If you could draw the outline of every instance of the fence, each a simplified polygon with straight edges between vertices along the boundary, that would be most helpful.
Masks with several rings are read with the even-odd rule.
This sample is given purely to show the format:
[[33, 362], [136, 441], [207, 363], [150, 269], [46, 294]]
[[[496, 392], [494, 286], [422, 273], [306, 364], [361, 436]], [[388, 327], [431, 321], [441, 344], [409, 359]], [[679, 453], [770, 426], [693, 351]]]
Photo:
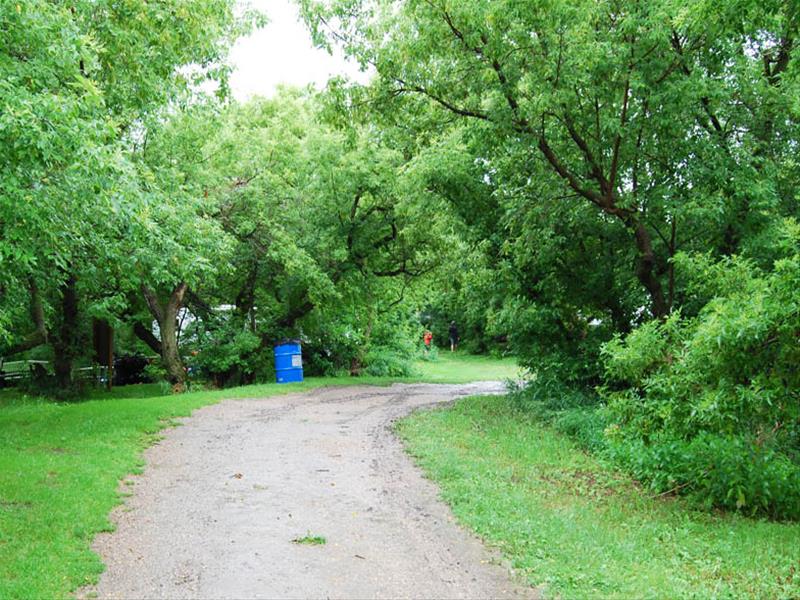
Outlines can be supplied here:
[[[52, 375], [53, 371], [49, 361], [33, 360], [25, 360], [4, 362], [0, 358], [0, 387], [12, 386], [32, 380], [39, 371], [38, 375]], [[88, 381], [94, 383], [104, 385], [108, 383], [108, 367], [101, 364], [73, 369], [73, 380]]]

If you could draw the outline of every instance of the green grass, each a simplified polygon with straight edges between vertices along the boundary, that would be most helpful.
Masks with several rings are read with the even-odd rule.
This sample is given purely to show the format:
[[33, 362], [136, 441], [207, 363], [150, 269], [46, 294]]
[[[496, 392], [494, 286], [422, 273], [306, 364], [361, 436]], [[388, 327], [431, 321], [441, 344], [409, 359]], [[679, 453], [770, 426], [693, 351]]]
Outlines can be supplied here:
[[398, 429], [410, 452], [429, 476], [441, 486], [443, 498], [450, 504], [457, 519], [500, 550], [531, 584], [542, 587], [546, 597], [584, 598], [601, 596], [619, 598], [739, 597], [780, 598], [800, 597], [800, 525], [752, 520], [737, 515], [696, 512], [680, 499], [654, 500], [629, 479], [581, 451], [565, 436], [510, 411], [502, 397], [480, 397], [464, 399], [450, 408], [416, 413], [399, 424]]
[[[140, 471], [143, 466], [141, 453], [174, 418], [188, 415], [197, 408], [228, 398], [262, 397], [313, 389], [321, 386], [362, 384], [385, 385], [398, 380], [389, 378], [360, 377], [356, 378], [310, 378], [301, 384], [249, 386], [218, 391], [200, 391], [173, 396], [163, 396], [159, 385], [126, 386], [110, 392], [94, 391], [88, 401], [71, 404], [60, 404], [23, 396], [13, 390], [0, 390], [0, 598], [42, 598], [65, 597], [78, 587], [94, 582], [103, 569], [102, 562], [89, 548], [95, 533], [111, 529], [108, 513], [120, 500], [119, 481], [130, 473]], [[458, 358], [443, 359], [440, 364], [426, 363], [421, 367], [422, 375], [413, 381], [461, 381], [500, 377], [503, 372], [513, 369], [508, 361], [498, 362], [493, 371], [491, 359]]]
[[499, 358], [453, 353], [445, 349], [439, 349], [436, 360], [428, 361], [419, 361], [416, 366], [424, 381], [443, 383], [464, 383], [472, 381], [518, 379], [520, 375], [520, 370], [513, 358]]
[[326, 537], [317, 535], [311, 535], [309, 532], [306, 536], [300, 537], [292, 540], [292, 542], [297, 544], [304, 545], [323, 545], [327, 543]]

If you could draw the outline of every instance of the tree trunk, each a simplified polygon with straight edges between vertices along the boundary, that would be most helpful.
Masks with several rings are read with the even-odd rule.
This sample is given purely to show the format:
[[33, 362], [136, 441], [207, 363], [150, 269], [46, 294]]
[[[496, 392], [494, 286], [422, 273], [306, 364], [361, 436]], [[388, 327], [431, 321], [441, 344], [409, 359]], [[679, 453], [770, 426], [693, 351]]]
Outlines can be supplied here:
[[176, 295], [173, 291], [165, 308], [163, 321], [159, 324], [161, 333], [162, 351], [162, 359], [169, 381], [175, 385], [181, 385], [185, 382], [186, 374], [179, 354], [178, 339], [178, 331], [177, 314], [180, 307], [180, 300], [176, 300]]
[[63, 389], [70, 387], [73, 383], [72, 376], [72, 369], [74, 360], [78, 354], [80, 346], [78, 318], [78, 300], [76, 286], [76, 279], [74, 275], [70, 275], [62, 285], [61, 320], [58, 333], [53, 342], [54, 356], [54, 370], [58, 386]]
[[242, 321], [247, 325], [251, 332], [255, 333], [256, 329], [254, 305], [255, 305], [255, 292], [256, 282], [258, 275], [258, 263], [255, 259], [251, 265], [244, 283], [237, 296], [235, 302], [237, 312]]
[[661, 283], [656, 272], [656, 258], [652, 246], [652, 241], [649, 233], [643, 223], [636, 221], [634, 225], [636, 244], [639, 255], [636, 268], [636, 275], [651, 297], [651, 313], [654, 318], [665, 318], [669, 313], [669, 307], [665, 298]]
[[173, 289], [166, 304], [162, 305], [156, 294], [144, 285], [142, 287], [143, 294], [153, 316], [159, 324], [161, 343], [161, 355], [162, 363], [167, 373], [168, 381], [181, 390], [186, 382], [186, 373], [179, 352], [178, 335], [179, 331], [177, 319], [188, 286], [185, 282], [181, 282]]

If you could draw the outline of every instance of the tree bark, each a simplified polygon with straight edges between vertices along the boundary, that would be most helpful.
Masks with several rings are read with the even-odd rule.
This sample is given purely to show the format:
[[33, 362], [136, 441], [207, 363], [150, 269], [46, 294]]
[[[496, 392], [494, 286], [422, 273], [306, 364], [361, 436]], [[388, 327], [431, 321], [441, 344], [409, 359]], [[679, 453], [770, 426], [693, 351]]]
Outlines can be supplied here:
[[133, 326], [134, 334], [154, 352], [160, 356], [162, 353], [162, 343], [143, 323], [136, 321]]
[[654, 318], [665, 318], [669, 313], [670, 309], [664, 295], [662, 286], [656, 270], [656, 259], [653, 249], [651, 236], [642, 222], [636, 221], [634, 225], [636, 244], [639, 255], [637, 260], [636, 273], [639, 280], [648, 293], [651, 299], [651, 313]]
[[156, 294], [146, 286], [142, 284], [142, 291], [151, 313], [159, 324], [160, 334], [161, 355], [162, 363], [167, 373], [168, 380], [174, 385], [182, 388], [186, 380], [186, 373], [179, 352], [178, 335], [179, 331], [177, 317], [188, 287], [185, 282], [180, 282], [172, 291], [166, 303], [162, 305]]
[[62, 285], [61, 320], [57, 335], [53, 341], [54, 357], [54, 370], [57, 384], [63, 389], [71, 386], [73, 382], [72, 377], [72, 369], [74, 360], [78, 354], [80, 346], [78, 317], [79, 315], [77, 291], [76, 286], [77, 282], [74, 275], [70, 275]]
[[258, 275], [258, 264], [257, 260], [253, 260], [242, 287], [237, 295], [235, 302], [237, 312], [242, 321], [246, 323], [251, 332], [255, 333], [256, 329], [254, 305], [255, 307], [255, 294], [256, 282]]

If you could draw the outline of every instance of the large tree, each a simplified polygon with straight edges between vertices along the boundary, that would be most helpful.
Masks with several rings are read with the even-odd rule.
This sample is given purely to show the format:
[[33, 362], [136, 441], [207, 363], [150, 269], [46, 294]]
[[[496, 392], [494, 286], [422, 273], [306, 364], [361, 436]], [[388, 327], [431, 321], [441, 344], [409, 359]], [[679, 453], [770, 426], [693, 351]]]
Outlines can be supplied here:
[[[667, 315], [674, 300], [671, 257], [696, 237], [727, 252], [738, 252], [749, 229], [759, 226], [756, 205], [779, 203], [790, 191], [780, 188], [772, 167], [777, 160], [794, 171], [787, 154], [797, 131], [788, 117], [792, 95], [780, 92], [796, 46], [798, 11], [795, 2], [736, 2], [721, 8], [715, 3], [666, 0], [655, 2], [607, 0], [545, 2], [416, 0], [393, 3], [380, 0], [301, 1], [304, 13], [321, 43], [327, 35], [378, 73], [377, 85], [387, 97], [419, 96], [453, 118], [475, 122], [515, 157], [521, 183], [536, 188], [531, 201], [544, 197], [561, 197], [564, 203], [582, 202], [597, 214], [594, 237], [614, 246], [609, 251], [626, 262], [625, 246], [636, 251], [631, 270], [648, 296], [648, 308], [655, 317]], [[604, 232], [616, 223], [627, 231], [627, 239], [608, 239]]]
[[[146, 210], [142, 182], [130, 160], [130, 148], [144, 140], [144, 119], [187, 90], [192, 79], [217, 78], [224, 84], [226, 50], [249, 17], [237, 19], [230, 1], [141, 3], [80, 1], [66, 4], [37, 1], [23, 3], [2, 1], [3, 43], [0, 56], [4, 105], [0, 130], [0, 231], [0, 259], [2, 263], [0, 337], [4, 338], [3, 355], [26, 350], [52, 340], [60, 379], [69, 382], [72, 358], [83, 351], [77, 332], [79, 319], [90, 309], [106, 313], [115, 290], [114, 277], [128, 256], [119, 241], [127, 235], [137, 215]], [[25, 314], [17, 306], [30, 304], [28, 333], [23, 325]]]
[[584, 381], [597, 381], [600, 344], [616, 332], [625, 332], [650, 317], [663, 318], [678, 306], [690, 313], [699, 309], [673, 259], [680, 252], [711, 252], [713, 256], [745, 254], [767, 267], [775, 257], [778, 216], [797, 213], [795, 191], [800, 173], [793, 155], [798, 138], [796, 91], [798, 14], [797, 3], [741, 1], [724, 4], [683, 0], [636, 1], [628, 0], [531, 2], [422, 0], [301, 0], [304, 13], [320, 44], [338, 44], [377, 73], [370, 87], [336, 85], [352, 106], [368, 104], [381, 119], [415, 140], [414, 160], [427, 181], [425, 192], [447, 200], [463, 220], [474, 248], [485, 254], [489, 268], [462, 297], [463, 302], [485, 307], [485, 322], [496, 335], [508, 332], [525, 362], [541, 372], [547, 363]]
[[199, 107], [176, 116], [149, 142], [145, 160], [155, 169], [160, 165], [171, 165], [184, 193], [203, 200], [203, 216], [215, 222], [230, 245], [230, 253], [215, 253], [215, 277], [195, 278], [185, 298], [198, 318], [195, 335], [208, 342], [201, 345], [201, 361], [216, 355], [215, 375], [221, 382], [250, 377], [256, 363], [269, 361], [258, 357], [282, 336], [303, 334], [312, 345], [342, 344], [336, 337], [349, 336], [353, 371], [364, 362], [377, 321], [412, 297], [413, 282], [444, 261], [442, 216], [418, 201], [402, 175], [406, 161], [401, 153], [382, 144], [378, 129], [339, 122], [336, 127], [324, 119], [320, 99], [297, 90], [284, 90], [271, 100], [257, 99], [243, 105]]

